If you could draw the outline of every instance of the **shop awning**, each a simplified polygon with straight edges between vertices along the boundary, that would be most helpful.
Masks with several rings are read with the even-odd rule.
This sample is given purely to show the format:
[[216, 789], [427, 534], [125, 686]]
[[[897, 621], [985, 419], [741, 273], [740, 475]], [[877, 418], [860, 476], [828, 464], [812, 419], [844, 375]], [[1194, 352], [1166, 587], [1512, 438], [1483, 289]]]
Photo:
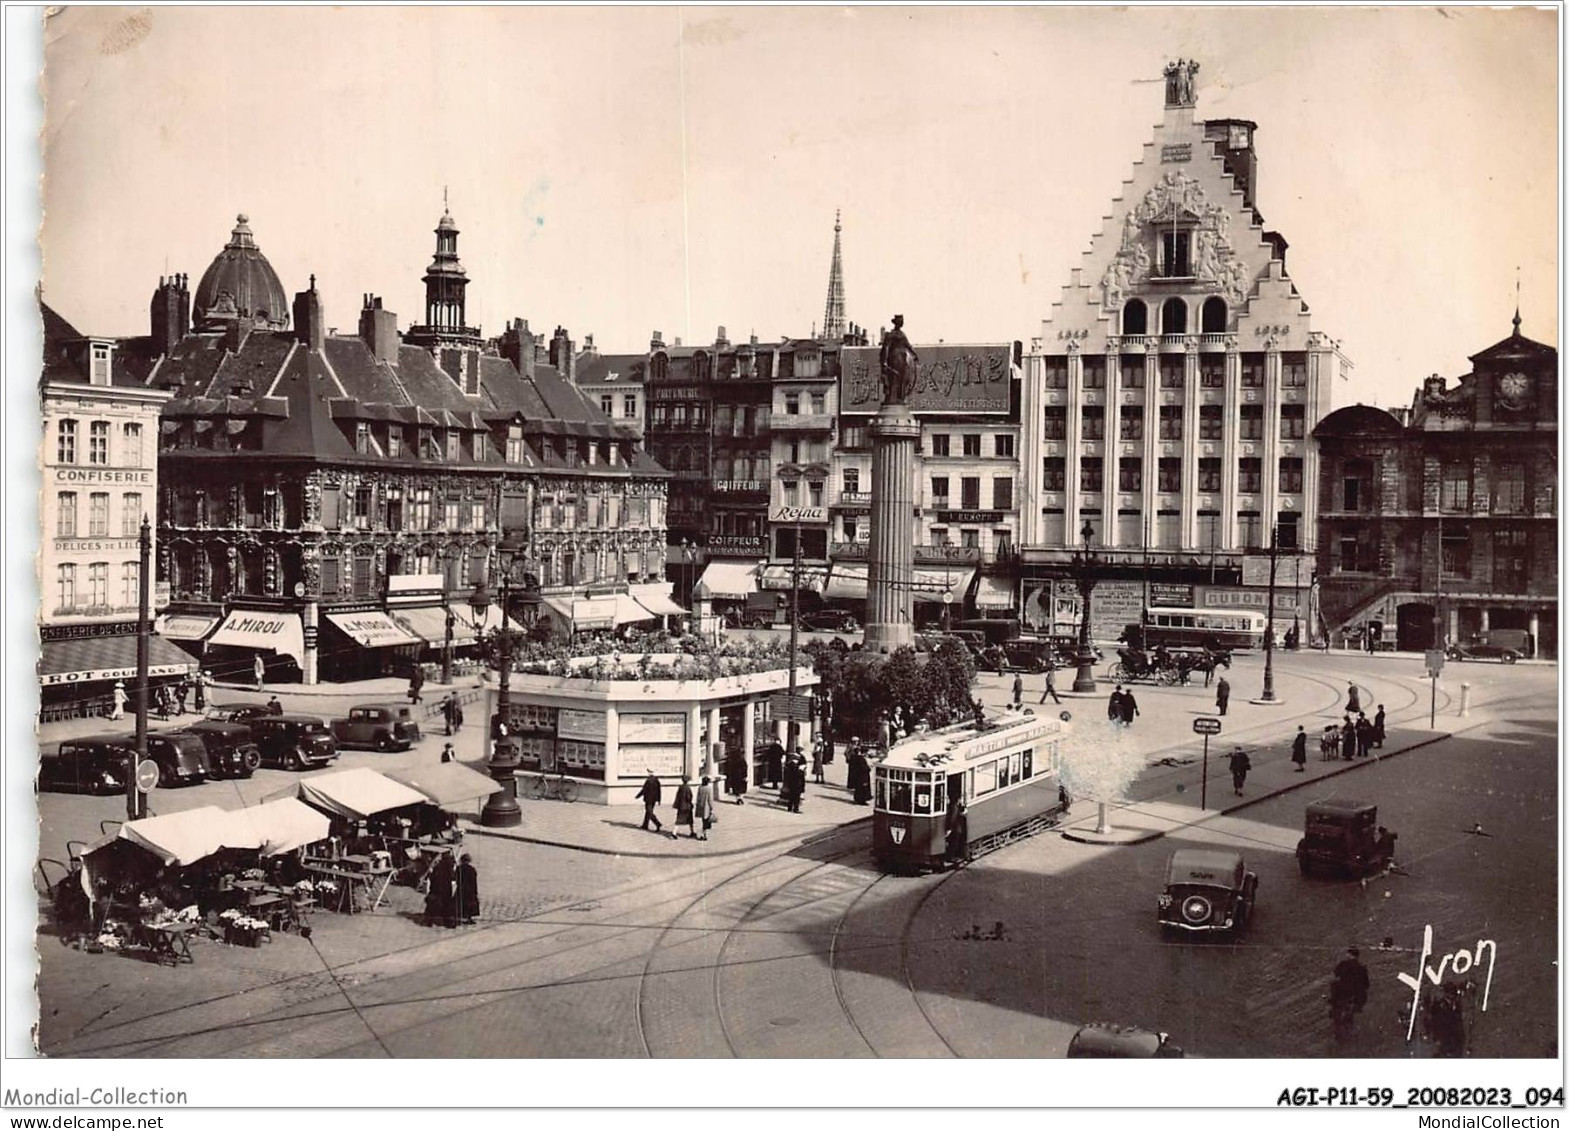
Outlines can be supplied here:
[[158, 618], [155, 624], [157, 633], [166, 639], [198, 641], [204, 639], [218, 623], [218, 616], [180, 615], [166, 615]]
[[689, 612], [671, 599], [671, 582], [635, 584], [630, 586], [631, 595], [641, 605], [651, 613], [657, 616], [685, 616]]
[[127, 841], [155, 855], [166, 866], [189, 866], [224, 848], [260, 848], [261, 841], [248, 820], [234, 820], [232, 814], [215, 806], [204, 806], [124, 823], [116, 833], [99, 841], [87, 851], [91, 855], [117, 841]]
[[301, 779], [289, 788], [268, 799], [292, 796], [324, 812], [354, 820], [361, 820], [377, 813], [427, 801], [424, 795], [399, 782], [368, 768], [356, 768]]
[[444, 808], [450, 808], [488, 797], [502, 788], [491, 778], [459, 763], [452, 762], [423, 765], [405, 770], [387, 771], [386, 776], [418, 792], [431, 802]]
[[918, 603], [942, 603], [944, 593], [950, 593], [953, 605], [962, 603], [964, 596], [973, 580], [976, 572], [973, 568], [948, 570], [940, 568], [916, 567], [912, 584], [914, 601]]
[[[445, 646], [446, 636], [447, 611], [441, 607], [390, 607], [389, 614], [393, 620], [410, 633], [422, 638], [432, 647], [439, 649]], [[472, 624], [459, 618], [456, 607], [452, 611], [452, 644], [456, 646], [473, 643], [476, 638]]]
[[833, 567], [823, 594], [826, 599], [849, 600], [866, 600], [868, 593], [868, 577], [869, 565], [862, 563], [836, 563]]
[[629, 594], [616, 594], [614, 598], [615, 602], [615, 623], [617, 627], [625, 624], [643, 622], [657, 619], [657, 614], [652, 612]]
[[421, 638], [402, 628], [385, 613], [373, 610], [353, 613], [326, 613], [327, 619], [363, 648], [378, 648], [422, 643]]
[[758, 591], [757, 576], [757, 565], [741, 562], [711, 562], [706, 567], [697, 585], [704, 587], [709, 597], [728, 600], [743, 600], [748, 594]]
[[[458, 621], [472, 636], [481, 631], [490, 632], [501, 626], [503, 614], [500, 604], [492, 603], [476, 627], [473, 608], [466, 606], [453, 605], [453, 610]], [[514, 618], [508, 618], [507, 623], [512, 631], [520, 633], [525, 632], [526, 628]]]
[[228, 614], [223, 623], [208, 641], [209, 645], [223, 645], [262, 650], [291, 656], [303, 666], [304, 640], [299, 615], [269, 611], [236, 609]]
[[[770, 565], [765, 568], [761, 582], [761, 588], [765, 590], [787, 591], [793, 588], [794, 567], [787, 565]], [[825, 566], [804, 566], [799, 569], [799, 584], [801, 589], [821, 594], [825, 587], [829, 569]]]
[[[134, 635], [42, 642], [38, 667], [40, 684], [44, 686], [133, 679], [137, 676], [137, 639]], [[197, 660], [177, 646], [157, 636], [150, 636], [149, 641], [149, 677], [159, 677], [188, 674], [196, 668]]]
[[617, 598], [613, 596], [572, 600], [569, 617], [574, 631], [610, 629], [623, 622], [617, 620]]
[[1012, 584], [1008, 579], [991, 576], [982, 576], [975, 595], [975, 604], [978, 609], [1010, 610], [1014, 608], [1014, 598]]
[[330, 822], [326, 815], [295, 798], [289, 797], [266, 802], [260, 805], [232, 812], [235, 819], [245, 818], [256, 832], [262, 856], [275, 856], [330, 837]]

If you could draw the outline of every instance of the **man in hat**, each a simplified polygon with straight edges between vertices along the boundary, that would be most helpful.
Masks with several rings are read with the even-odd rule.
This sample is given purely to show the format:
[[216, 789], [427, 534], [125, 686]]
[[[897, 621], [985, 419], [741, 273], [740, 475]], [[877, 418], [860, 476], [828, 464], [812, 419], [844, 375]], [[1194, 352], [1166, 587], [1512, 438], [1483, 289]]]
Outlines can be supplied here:
[[652, 821], [656, 832], [662, 831], [662, 823], [655, 812], [662, 799], [662, 785], [650, 767], [647, 772], [647, 776], [635, 798], [643, 801], [645, 808], [645, 815], [641, 826], [644, 831], [649, 831], [649, 822]]

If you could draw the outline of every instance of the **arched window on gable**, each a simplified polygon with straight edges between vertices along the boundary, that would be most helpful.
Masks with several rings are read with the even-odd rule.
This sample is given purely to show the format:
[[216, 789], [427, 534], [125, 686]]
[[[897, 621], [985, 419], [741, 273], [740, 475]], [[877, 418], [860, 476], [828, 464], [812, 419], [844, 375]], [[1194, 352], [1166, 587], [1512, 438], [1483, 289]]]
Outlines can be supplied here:
[[1122, 335], [1144, 335], [1148, 333], [1148, 316], [1146, 304], [1140, 299], [1135, 298], [1129, 300], [1124, 307], [1122, 315]]
[[1218, 296], [1212, 296], [1204, 301], [1201, 311], [1201, 333], [1226, 333], [1228, 312], [1226, 302]]
[[1161, 334], [1166, 335], [1178, 335], [1187, 333], [1187, 306], [1184, 300], [1174, 297], [1169, 299], [1162, 305], [1161, 314]]

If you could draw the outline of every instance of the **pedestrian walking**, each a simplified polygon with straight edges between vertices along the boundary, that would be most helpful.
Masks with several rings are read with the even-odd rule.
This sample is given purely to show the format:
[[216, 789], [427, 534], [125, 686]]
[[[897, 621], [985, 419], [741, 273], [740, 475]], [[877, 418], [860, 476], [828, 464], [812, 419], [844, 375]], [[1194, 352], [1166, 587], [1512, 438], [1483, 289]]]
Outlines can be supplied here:
[[1140, 713], [1133, 692], [1129, 689], [1123, 692], [1121, 707], [1122, 723], [1125, 727], [1131, 727], [1134, 718]]
[[1124, 693], [1120, 683], [1115, 688], [1108, 701], [1107, 714], [1108, 720], [1115, 724], [1120, 724], [1123, 720], [1122, 698]]
[[440, 763], [446, 763], [454, 762], [457, 760], [455, 750], [452, 743], [448, 742], [443, 747], [440, 757]]
[[412, 705], [422, 702], [421, 693], [424, 681], [423, 669], [417, 664], [412, 669], [409, 679], [408, 697]]
[[112, 706], [110, 716], [111, 720], [119, 720], [123, 718], [125, 708], [128, 698], [123, 681], [115, 681], [112, 692]]
[[648, 774], [635, 798], [644, 802], [645, 813], [641, 827], [644, 831], [648, 831], [650, 821], [652, 821], [656, 832], [662, 831], [662, 823], [655, 812], [662, 799], [662, 787], [658, 778], [650, 768]]
[[1229, 768], [1232, 776], [1235, 794], [1241, 797], [1246, 777], [1251, 768], [1251, 764], [1248, 754], [1240, 747], [1235, 747], [1229, 759]]
[[872, 794], [870, 765], [859, 739], [856, 739], [847, 755], [849, 778], [848, 783], [852, 791], [854, 803], [863, 806], [870, 802]]
[[806, 782], [806, 761], [797, 747], [791, 753], [784, 770], [784, 785], [780, 795], [790, 813], [799, 813]]
[[1024, 686], [1022, 678], [1022, 673], [1016, 673], [1012, 686], [1013, 706], [1016, 710], [1022, 707], [1023, 692]]
[[824, 784], [823, 753], [823, 745], [820, 735], [814, 742], [811, 768], [814, 782], [819, 785]]
[[455, 729], [455, 722], [456, 700], [455, 694], [450, 694], [443, 700], [441, 708], [445, 722], [447, 736], [453, 736]]
[[771, 788], [780, 788], [783, 777], [785, 755], [784, 746], [776, 739], [766, 747], [766, 759], [768, 782]]
[[1216, 684], [1216, 703], [1218, 715], [1223, 716], [1227, 715], [1227, 710], [1231, 688], [1228, 680], [1224, 677], [1220, 677]]
[[1055, 665], [1048, 662], [1045, 673], [1045, 685], [1039, 702], [1044, 705], [1049, 695], [1059, 706], [1062, 702], [1055, 687]]
[[177, 712], [181, 715], [186, 713], [188, 696], [191, 688], [191, 682], [188, 677], [179, 681], [176, 687], [176, 698]]
[[746, 756], [738, 750], [730, 753], [727, 757], [725, 767], [725, 789], [734, 797], [736, 805], [743, 805], [748, 786], [748, 766]]
[[194, 693], [194, 708], [197, 713], [205, 712], [206, 705], [206, 689], [210, 678], [204, 668], [200, 669], [195, 677], [193, 689]]
[[694, 814], [700, 833], [698, 839], [708, 841], [708, 833], [714, 823], [715, 809], [714, 789], [709, 777], [703, 776], [696, 796], [694, 806]]
[[688, 827], [692, 838], [697, 840], [697, 833], [694, 821], [695, 800], [689, 777], [683, 773], [680, 785], [674, 797], [675, 821], [676, 835], [679, 836], [679, 828], [684, 825]]
[[453, 926], [454, 888], [456, 878], [456, 869], [451, 852], [443, 852], [437, 859], [429, 874], [425, 908], [426, 926]]
[[280, 715], [284, 712], [281, 703], [275, 694], [269, 698], [267, 705], [267, 712], [272, 715]]
[[456, 870], [455, 903], [456, 916], [464, 925], [470, 925], [479, 917], [480, 907], [477, 883], [477, 872], [470, 854], [464, 853]]
[[257, 691], [261, 691], [263, 687], [265, 672], [265, 663], [263, 658], [258, 652], [253, 661], [253, 670], [255, 689]]
[[1385, 709], [1383, 704], [1378, 704], [1372, 724], [1373, 728], [1373, 744], [1376, 748], [1381, 749], [1386, 738], [1385, 715]]
[[1293, 741], [1291, 759], [1296, 765], [1296, 772], [1305, 772], [1305, 765], [1307, 758], [1307, 738], [1304, 726], [1299, 725], [1297, 733]]
[[1353, 682], [1348, 684], [1348, 689], [1346, 710], [1348, 714], [1355, 715], [1361, 711], [1359, 692], [1357, 685]]

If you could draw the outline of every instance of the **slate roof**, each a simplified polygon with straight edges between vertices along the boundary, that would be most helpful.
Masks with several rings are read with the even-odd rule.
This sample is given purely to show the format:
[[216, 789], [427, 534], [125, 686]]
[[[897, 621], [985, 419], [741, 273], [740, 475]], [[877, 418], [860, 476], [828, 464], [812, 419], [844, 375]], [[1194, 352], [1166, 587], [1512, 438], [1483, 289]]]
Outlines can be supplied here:
[[644, 384], [646, 379], [647, 357], [642, 354], [608, 354], [580, 357], [577, 361], [573, 380], [581, 388], [591, 391], [593, 387], [611, 382]]

